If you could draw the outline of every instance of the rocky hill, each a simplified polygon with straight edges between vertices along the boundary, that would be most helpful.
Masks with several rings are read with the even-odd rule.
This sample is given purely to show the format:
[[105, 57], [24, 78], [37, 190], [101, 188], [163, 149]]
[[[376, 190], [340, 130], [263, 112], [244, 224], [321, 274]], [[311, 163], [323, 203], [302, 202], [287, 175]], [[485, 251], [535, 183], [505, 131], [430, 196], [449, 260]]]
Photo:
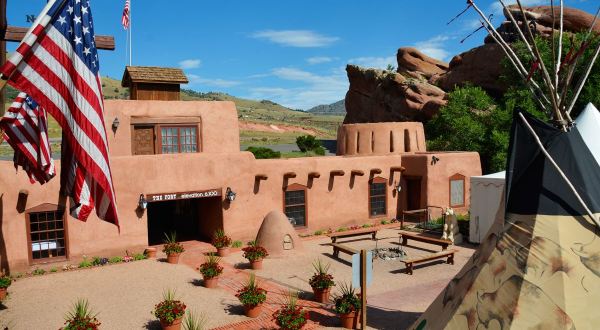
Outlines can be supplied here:
[[306, 111], [308, 112], [317, 115], [345, 115], [346, 113], [345, 104], [345, 100], [342, 100], [326, 105], [318, 105]]
[[[426, 56], [417, 49], [404, 47], [397, 50], [397, 71], [390, 71], [366, 68], [350, 65], [346, 69], [350, 85], [345, 100], [346, 116], [343, 122], [351, 123], [397, 121], [426, 121], [438, 113], [447, 100], [447, 94], [457, 86], [468, 84], [479, 86], [493, 96], [501, 96], [507, 88], [500, 78], [503, 60], [505, 56], [500, 46], [488, 37], [483, 45], [453, 57], [449, 64]], [[568, 34], [587, 30], [594, 19], [593, 15], [577, 9], [565, 8], [564, 14], [565, 30]], [[551, 8], [548, 6], [526, 7], [526, 15], [530, 18], [535, 18], [535, 30], [541, 37], [548, 37], [552, 26]], [[515, 42], [518, 36], [508, 21], [508, 12], [506, 21], [498, 28], [506, 42]], [[509, 6], [509, 10], [519, 19], [522, 15]], [[596, 24], [594, 31], [600, 33], [600, 24]]]

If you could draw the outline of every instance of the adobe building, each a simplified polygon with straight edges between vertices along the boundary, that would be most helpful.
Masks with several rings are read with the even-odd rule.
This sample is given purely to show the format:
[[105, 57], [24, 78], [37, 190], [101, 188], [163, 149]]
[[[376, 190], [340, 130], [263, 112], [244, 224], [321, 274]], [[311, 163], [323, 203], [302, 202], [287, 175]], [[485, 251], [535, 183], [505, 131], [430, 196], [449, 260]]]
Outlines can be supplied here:
[[[254, 238], [265, 216], [274, 209], [283, 211], [299, 232], [307, 232], [353, 224], [373, 223], [398, 217], [403, 210], [420, 209], [428, 205], [451, 206], [463, 213], [468, 211], [469, 177], [481, 174], [479, 154], [472, 152], [427, 152], [422, 123], [395, 123], [352, 124], [340, 126], [338, 137], [338, 156], [258, 160], [249, 152], [240, 151], [238, 116], [234, 102], [195, 101], [105, 100], [105, 117], [120, 224], [120, 229], [91, 215], [85, 223], [69, 216], [67, 199], [59, 196], [59, 177], [42, 186], [30, 184], [24, 171], [15, 172], [12, 161], [0, 161], [0, 266], [10, 272], [28, 270], [41, 264], [81, 260], [82, 255], [93, 256], [123, 255], [125, 251], [141, 251], [149, 245], [161, 244], [165, 232], [176, 231], [179, 240], [209, 240], [216, 229], [221, 228], [234, 239], [247, 240]], [[137, 81], [131, 73], [138, 68], [127, 67], [124, 81]], [[55, 163], [60, 174], [60, 162]]]

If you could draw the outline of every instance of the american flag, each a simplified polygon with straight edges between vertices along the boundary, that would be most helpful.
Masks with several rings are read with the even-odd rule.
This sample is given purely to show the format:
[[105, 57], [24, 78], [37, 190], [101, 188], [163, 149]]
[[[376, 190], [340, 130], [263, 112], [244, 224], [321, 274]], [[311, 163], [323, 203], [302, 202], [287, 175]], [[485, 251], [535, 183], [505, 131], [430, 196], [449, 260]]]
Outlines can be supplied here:
[[15, 168], [21, 166], [28, 175], [32, 184], [36, 181], [42, 184], [48, 182], [51, 178], [55, 176], [55, 169], [51, 154], [51, 150], [48, 137], [48, 131], [46, 111], [39, 107], [36, 102], [24, 93], [19, 93], [15, 100], [0, 121], [0, 127], [4, 132], [4, 136], [7, 142], [14, 149], [14, 160]]
[[31, 96], [51, 115], [57, 120], [63, 131], [63, 149], [69, 152], [64, 157], [72, 157], [70, 171], [63, 170], [61, 174], [70, 176], [61, 178], [61, 191], [68, 193], [74, 202], [73, 216], [81, 220], [86, 220], [88, 212], [78, 213], [82, 206], [90, 208], [95, 205], [97, 217], [118, 225], [116, 202], [108, 154], [108, 146], [103, 113], [103, 98], [100, 79], [98, 57], [94, 37], [94, 30], [89, 2], [85, 0], [57, 0], [48, 4], [15, 52], [0, 71], [5, 76], [10, 77], [9, 84]]
[[126, 0], [125, 3], [125, 5], [122, 16], [122, 22], [123, 28], [127, 30], [129, 28], [130, 22], [130, 12], [129, 14], [130, 8], [130, 0]]

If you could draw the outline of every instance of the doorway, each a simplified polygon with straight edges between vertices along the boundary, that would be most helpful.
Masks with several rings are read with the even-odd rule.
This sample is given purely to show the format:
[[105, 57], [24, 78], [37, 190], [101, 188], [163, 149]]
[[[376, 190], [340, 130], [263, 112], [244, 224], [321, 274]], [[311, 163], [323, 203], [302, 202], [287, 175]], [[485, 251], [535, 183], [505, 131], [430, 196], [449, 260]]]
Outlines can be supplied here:
[[405, 181], [406, 185], [405, 195], [406, 197], [405, 210], [409, 211], [421, 209], [421, 191], [422, 177], [402, 177]]
[[213, 197], [209, 198], [185, 199], [178, 200], [155, 202], [149, 203], [147, 208], [148, 226], [148, 245], [155, 245], [162, 244], [165, 237], [165, 233], [175, 232], [178, 241], [188, 241], [192, 240], [205, 241], [210, 241], [215, 230], [223, 227], [222, 202], [220, 197]]

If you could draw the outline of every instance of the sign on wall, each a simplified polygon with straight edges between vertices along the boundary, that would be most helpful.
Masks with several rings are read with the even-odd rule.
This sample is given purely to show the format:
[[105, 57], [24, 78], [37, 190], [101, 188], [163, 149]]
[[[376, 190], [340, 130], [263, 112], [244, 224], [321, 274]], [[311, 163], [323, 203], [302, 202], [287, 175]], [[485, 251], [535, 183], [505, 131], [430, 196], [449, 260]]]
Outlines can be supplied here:
[[176, 200], [191, 199], [202, 198], [217, 197], [222, 196], [222, 189], [212, 189], [210, 190], [198, 191], [182, 192], [172, 193], [150, 194], [145, 195], [148, 202], [158, 202]]

